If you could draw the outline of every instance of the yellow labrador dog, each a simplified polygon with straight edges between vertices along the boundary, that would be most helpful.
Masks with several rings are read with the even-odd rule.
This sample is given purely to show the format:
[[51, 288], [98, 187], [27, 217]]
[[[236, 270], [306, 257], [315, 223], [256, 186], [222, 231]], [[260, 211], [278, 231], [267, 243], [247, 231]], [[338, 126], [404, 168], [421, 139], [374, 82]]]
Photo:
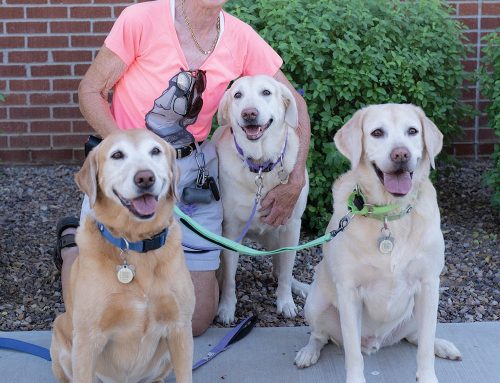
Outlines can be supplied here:
[[439, 290], [439, 276], [444, 264], [444, 241], [440, 226], [440, 217], [435, 190], [428, 178], [430, 166], [434, 166], [434, 159], [442, 147], [442, 135], [433, 122], [428, 119], [420, 108], [407, 104], [386, 104], [369, 106], [357, 112], [335, 135], [336, 146], [351, 162], [351, 170], [339, 178], [333, 185], [334, 213], [327, 230], [335, 230], [341, 218], [348, 214], [348, 203], [356, 212], [367, 211], [366, 215], [355, 215], [347, 228], [323, 247], [324, 258], [316, 267], [314, 280], [305, 307], [306, 318], [312, 329], [309, 343], [296, 354], [295, 362], [298, 367], [308, 367], [318, 360], [320, 351], [329, 339], [343, 346], [345, 351], [346, 383], [365, 383], [362, 352], [368, 354], [404, 339], [417, 345], [417, 378], [420, 383], [437, 383], [434, 368], [434, 356], [456, 360], [461, 358], [460, 352], [451, 342], [435, 337]]
[[162, 382], [173, 366], [178, 382], [192, 382], [192, 357], [193, 345], [191, 323], [195, 300], [193, 285], [184, 260], [179, 228], [172, 215], [175, 196], [176, 162], [174, 150], [162, 140], [144, 129], [111, 135], [91, 152], [75, 178], [78, 185], [88, 196], [93, 210], [77, 230], [76, 239], [80, 252], [71, 270], [70, 289], [65, 302], [66, 312], [55, 319], [51, 350], [54, 375], [62, 382], [94, 382], [98, 378], [104, 382]]
[[[226, 92], [219, 106], [218, 119], [221, 126], [214, 135], [219, 157], [219, 179], [224, 210], [223, 235], [228, 238], [237, 239], [244, 230], [253, 210], [257, 194], [265, 196], [267, 192], [281, 183], [286, 183], [288, 175], [294, 167], [298, 151], [298, 137], [295, 130], [298, 124], [298, 113], [294, 97], [286, 87], [269, 76], [260, 75], [240, 78]], [[259, 220], [263, 212], [257, 211], [248, 231], [248, 236], [270, 249], [297, 245], [299, 241], [301, 218], [306, 205], [308, 190], [308, 180], [287, 223], [277, 228], [264, 224]], [[277, 295], [277, 311], [287, 317], [295, 317], [297, 309], [292, 297], [292, 289], [295, 294], [305, 297], [309, 286], [295, 280], [292, 276], [295, 256], [294, 251], [273, 255], [273, 273], [278, 280]], [[219, 320], [226, 324], [234, 321], [236, 301], [235, 286], [235, 277], [238, 261], [238, 253], [224, 250], [222, 256], [222, 286], [218, 314]]]

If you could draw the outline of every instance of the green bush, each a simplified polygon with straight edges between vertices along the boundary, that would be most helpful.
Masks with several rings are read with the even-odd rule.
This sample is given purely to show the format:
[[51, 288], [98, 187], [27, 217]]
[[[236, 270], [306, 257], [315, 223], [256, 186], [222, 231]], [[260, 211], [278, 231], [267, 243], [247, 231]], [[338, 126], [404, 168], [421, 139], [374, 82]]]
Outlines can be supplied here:
[[297, 0], [258, 0], [254, 1], [230, 0], [224, 9], [252, 25], [259, 33], [284, 59], [283, 71], [297, 89], [303, 89], [311, 118], [312, 137], [308, 165], [311, 185], [304, 226], [312, 232], [323, 232], [330, 217], [332, 207], [331, 184], [338, 175], [347, 169], [349, 163], [334, 148], [332, 136], [352, 115], [356, 110], [366, 105], [391, 102], [413, 103], [422, 107], [430, 118], [440, 127], [448, 143], [452, 136], [460, 132], [458, 121], [468, 113], [465, 107], [459, 103], [460, 91], [465, 75], [461, 63], [466, 54], [462, 41], [464, 28], [451, 18], [445, 2], [436, 0], [411, 0], [402, 2], [398, 0], [311, 0], [306, 2]]
[[[484, 37], [483, 39], [487, 45], [484, 49], [484, 56], [482, 66], [480, 73], [481, 87], [483, 95], [492, 102], [487, 109], [490, 127], [495, 131], [497, 137], [500, 139], [500, 28], [494, 32]], [[493, 165], [493, 169], [485, 174], [485, 181], [493, 188], [492, 205], [496, 207], [500, 207], [500, 145], [496, 143], [494, 152], [492, 156]]]

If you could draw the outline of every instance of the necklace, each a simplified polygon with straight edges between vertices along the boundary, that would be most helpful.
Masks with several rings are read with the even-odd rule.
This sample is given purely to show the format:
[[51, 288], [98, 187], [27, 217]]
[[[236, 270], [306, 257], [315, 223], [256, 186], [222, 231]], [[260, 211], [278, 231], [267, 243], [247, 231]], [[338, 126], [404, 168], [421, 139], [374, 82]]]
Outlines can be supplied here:
[[206, 51], [202, 48], [197, 39], [194, 32], [193, 28], [192, 28], [185, 11], [185, 0], [182, 0], [181, 5], [183, 16], [186, 23], [191, 34], [193, 40], [198, 50], [205, 55], [208, 55], [213, 52], [217, 43], [219, 37], [220, 31], [220, 14], [218, 15], [217, 20], [216, 27], [217, 33], [215, 38], [211, 45], [211, 47]]

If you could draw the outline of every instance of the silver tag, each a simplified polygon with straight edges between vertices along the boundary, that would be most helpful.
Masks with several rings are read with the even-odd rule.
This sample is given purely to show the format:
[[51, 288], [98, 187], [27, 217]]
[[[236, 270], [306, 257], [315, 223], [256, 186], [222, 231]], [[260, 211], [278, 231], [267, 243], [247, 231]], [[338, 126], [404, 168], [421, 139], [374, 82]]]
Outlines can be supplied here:
[[288, 182], [288, 178], [289, 174], [282, 168], [281, 169], [277, 171], [279, 172], [277, 173], [281, 184], [286, 184]]
[[133, 279], [135, 275], [135, 268], [133, 265], [123, 264], [124, 265], [119, 265], [116, 267], [117, 273], [117, 277], [118, 281], [124, 284], [126, 284], [130, 283]]
[[393, 238], [388, 236], [389, 237], [383, 237], [379, 239], [379, 248], [380, 252], [384, 254], [388, 254], [391, 253], [394, 247], [394, 240]]

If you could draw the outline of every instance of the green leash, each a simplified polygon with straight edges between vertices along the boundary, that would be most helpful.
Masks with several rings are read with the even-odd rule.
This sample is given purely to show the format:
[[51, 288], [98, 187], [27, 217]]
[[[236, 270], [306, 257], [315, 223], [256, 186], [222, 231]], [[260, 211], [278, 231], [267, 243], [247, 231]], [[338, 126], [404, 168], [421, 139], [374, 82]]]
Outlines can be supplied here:
[[180, 222], [186, 226], [189, 229], [208, 241], [226, 249], [250, 256], [262, 256], [280, 253], [287, 251], [296, 251], [305, 249], [311, 247], [318, 246], [333, 239], [337, 234], [346, 228], [352, 216], [350, 215], [345, 216], [340, 220], [338, 229], [330, 232], [314, 240], [301, 245], [295, 246], [283, 247], [278, 249], [267, 251], [257, 250], [246, 246], [216, 234], [207, 230], [183, 212], [176, 206], [174, 206], [174, 212], [179, 218]]

